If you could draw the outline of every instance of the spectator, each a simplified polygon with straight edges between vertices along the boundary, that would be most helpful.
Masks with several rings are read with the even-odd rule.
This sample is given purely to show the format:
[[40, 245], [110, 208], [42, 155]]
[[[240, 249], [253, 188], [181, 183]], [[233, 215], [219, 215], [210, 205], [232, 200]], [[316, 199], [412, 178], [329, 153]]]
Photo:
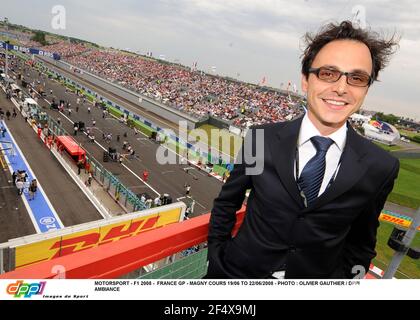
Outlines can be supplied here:
[[146, 208], [149, 209], [152, 207], [152, 199], [150, 198], [146, 200], [145, 205], [146, 203]]
[[140, 198], [141, 202], [144, 203], [146, 202], [146, 198], [144, 194], [142, 194]]
[[86, 184], [86, 186], [90, 187], [92, 183], [93, 177], [91, 172], [89, 172], [88, 177], [85, 184]]
[[161, 206], [161, 199], [159, 196], [155, 198], [154, 201], [154, 206], [156, 207]]
[[191, 195], [190, 194], [191, 187], [190, 184], [186, 183], [184, 185], [185, 191], [185, 195], [187, 196]]
[[148, 181], [149, 173], [147, 170], [144, 170], [142, 174], [143, 178], [143, 181], [147, 182]]
[[81, 170], [84, 166], [84, 164], [83, 160], [79, 160], [77, 163], [78, 173], [79, 176], [81, 174]]
[[18, 175], [16, 171], [13, 171], [12, 176], [12, 181], [13, 185], [17, 185], [16, 184], [17, 175]]
[[16, 185], [19, 197], [21, 195], [22, 195], [24, 187], [24, 182], [23, 180], [18, 178], [16, 182]]
[[191, 213], [191, 208], [188, 206], [185, 211], [185, 215], [184, 213], [185, 219], [189, 219], [189, 217]]
[[35, 179], [33, 179], [30, 184], [28, 190], [29, 188], [29, 200], [31, 200], [35, 199], [35, 197], [37, 190], [37, 180]]

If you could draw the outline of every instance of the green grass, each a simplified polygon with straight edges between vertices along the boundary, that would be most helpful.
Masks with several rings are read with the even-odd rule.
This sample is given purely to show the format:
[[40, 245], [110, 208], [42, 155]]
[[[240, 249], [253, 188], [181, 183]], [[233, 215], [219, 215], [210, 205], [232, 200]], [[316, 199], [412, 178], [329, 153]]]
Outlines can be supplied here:
[[416, 135], [417, 135], [419, 134], [414, 131], [410, 131], [402, 129], [397, 130], [401, 133], [400, 134], [410, 138]]
[[[385, 271], [391, 260], [395, 252], [394, 250], [388, 247], [387, 243], [390, 235], [395, 225], [385, 222], [381, 222], [379, 228], [378, 228], [376, 249], [377, 255], [375, 259], [373, 259], [372, 263], [379, 268]], [[398, 271], [395, 275], [396, 278], [401, 278], [420, 279], [420, 260], [414, 260], [406, 256], [399, 267]], [[420, 247], [420, 232], [417, 233], [410, 247]]]
[[[218, 143], [218, 150], [223, 152], [231, 156], [232, 158], [236, 156], [242, 144], [242, 138], [229, 132], [228, 130], [224, 129], [220, 129], [216, 127], [211, 125], [206, 124], [188, 132], [190, 135], [194, 135], [194, 133], [199, 133], [198, 129], [202, 130], [207, 134], [207, 139], [201, 139], [203, 142], [216, 148], [216, 144]], [[218, 141], [214, 140], [218, 138]]]
[[414, 209], [420, 207], [420, 202], [418, 199], [403, 195], [393, 191], [389, 196], [388, 195], [387, 201], [403, 206]]
[[[415, 209], [420, 208], [420, 159], [400, 159], [400, 171], [392, 192], [388, 197], [387, 201]], [[376, 252], [377, 250], [377, 257], [373, 260], [373, 264], [385, 271], [391, 260], [395, 251], [388, 247], [387, 243], [390, 235], [393, 229], [393, 225], [382, 221], [378, 230]], [[395, 275], [396, 278], [405, 278], [420, 279], [420, 260], [414, 260], [408, 257], [405, 257], [400, 265], [399, 270]], [[420, 247], [420, 233], [418, 232], [411, 246], [414, 247]], [[390, 151], [390, 147], [377, 143], [381, 147]]]
[[400, 159], [400, 169], [398, 177], [395, 183], [394, 188], [391, 194], [389, 196], [387, 200], [410, 208], [417, 209], [420, 205], [420, 159]]
[[[420, 205], [420, 159], [400, 159], [400, 170], [399, 175], [393, 189], [387, 200], [410, 208], [417, 209]], [[380, 268], [384, 270], [386, 269], [394, 253], [395, 252], [386, 245], [394, 225], [383, 222], [382, 221], [380, 227], [378, 230], [378, 236], [377, 249], [378, 256], [374, 259], [373, 263]], [[395, 276], [398, 278], [413, 278], [420, 279], [420, 260], [413, 260], [408, 257], [405, 257], [400, 265], [399, 272]], [[420, 247], [420, 233], [418, 232], [411, 246], [414, 247]]]
[[416, 174], [420, 174], [420, 159], [401, 159], [400, 162], [400, 167], [405, 169], [411, 171]]
[[412, 140], [411, 139], [416, 136], [420, 136], [420, 134], [414, 131], [410, 131], [402, 129], [398, 129], [401, 135], [404, 136], [408, 137], [411, 141], [412, 144], [419, 145], [420, 147], [420, 143], [417, 142]]
[[393, 145], [395, 146], [390, 146], [377, 142], [374, 141], [373, 143], [385, 150], [388, 151], [394, 151], [402, 149], [402, 147], [401, 146]]
[[[394, 186], [392, 193], [389, 195], [387, 200], [394, 203], [411, 208], [416, 209], [420, 206], [420, 159], [400, 159], [400, 169], [399, 174]], [[374, 142], [375, 144], [388, 151], [394, 151], [402, 148], [401, 147], [395, 146], [388, 146], [378, 143]]]

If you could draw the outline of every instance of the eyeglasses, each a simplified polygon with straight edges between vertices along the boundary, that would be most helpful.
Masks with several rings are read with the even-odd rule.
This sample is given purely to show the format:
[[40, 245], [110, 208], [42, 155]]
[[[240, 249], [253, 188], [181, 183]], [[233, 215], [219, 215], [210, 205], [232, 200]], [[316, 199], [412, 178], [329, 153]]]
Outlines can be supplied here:
[[333, 68], [325, 67], [321, 67], [319, 68], [309, 68], [309, 73], [314, 73], [317, 77], [319, 79], [323, 81], [331, 83], [336, 82], [340, 79], [342, 75], [346, 75], [346, 80], [348, 84], [353, 86], [362, 87], [370, 86], [373, 82], [373, 78], [366, 73], [362, 72], [343, 72], [339, 70]]

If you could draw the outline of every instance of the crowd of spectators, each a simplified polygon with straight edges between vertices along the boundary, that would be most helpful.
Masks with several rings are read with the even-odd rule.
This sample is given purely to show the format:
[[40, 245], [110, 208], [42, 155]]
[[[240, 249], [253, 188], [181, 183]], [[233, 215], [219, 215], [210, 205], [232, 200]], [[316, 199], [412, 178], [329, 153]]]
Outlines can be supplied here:
[[58, 53], [63, 58], [69, 58], [73, 56], [77, 56], [85, 52], [87, 52], [91, 50], [90, 48], [82, 44], [65, 42], [58, 42], [56, 43], [42, 47], [43, 50], [53, 53]]
[[199, 119], [209, 116], [213, 116], [230, 122], [235, 126], [243, 128], [253, 124], [258, 124], [288, 120], [298, 115], [302, 112], [299, 107], [300, 102], [296, 99], [279, 92], [245, 83], [207, 74], [200, 71], [193, 71], [188, 68], [112, 49], [100, 49], [79, 44], [74, 44], [67, 42], [61, 42], [41, 48], [47, 51], [59, 53], [63, 59], [76, 67], [97, 75], [164, 104], [177, 109]]

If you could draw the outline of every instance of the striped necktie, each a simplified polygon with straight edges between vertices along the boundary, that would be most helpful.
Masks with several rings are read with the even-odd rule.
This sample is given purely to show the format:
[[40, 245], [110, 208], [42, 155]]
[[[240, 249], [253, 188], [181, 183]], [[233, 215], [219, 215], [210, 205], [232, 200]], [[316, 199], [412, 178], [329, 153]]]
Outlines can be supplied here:
[[319, 136], [315, 136], [310, 139], [312, 143], [316, 149], [316, 153], [307, 163], [303, 169], [301, 174], [297, 181], [298, 184], [301, 190], [304, 194], [307, 202], [307, 206], [310, 206], [318, 196], [319, 192], [324, 176], [326, 164], [326, 160], [325, 157], [327, 152], [333, 141], [332, 139]]

